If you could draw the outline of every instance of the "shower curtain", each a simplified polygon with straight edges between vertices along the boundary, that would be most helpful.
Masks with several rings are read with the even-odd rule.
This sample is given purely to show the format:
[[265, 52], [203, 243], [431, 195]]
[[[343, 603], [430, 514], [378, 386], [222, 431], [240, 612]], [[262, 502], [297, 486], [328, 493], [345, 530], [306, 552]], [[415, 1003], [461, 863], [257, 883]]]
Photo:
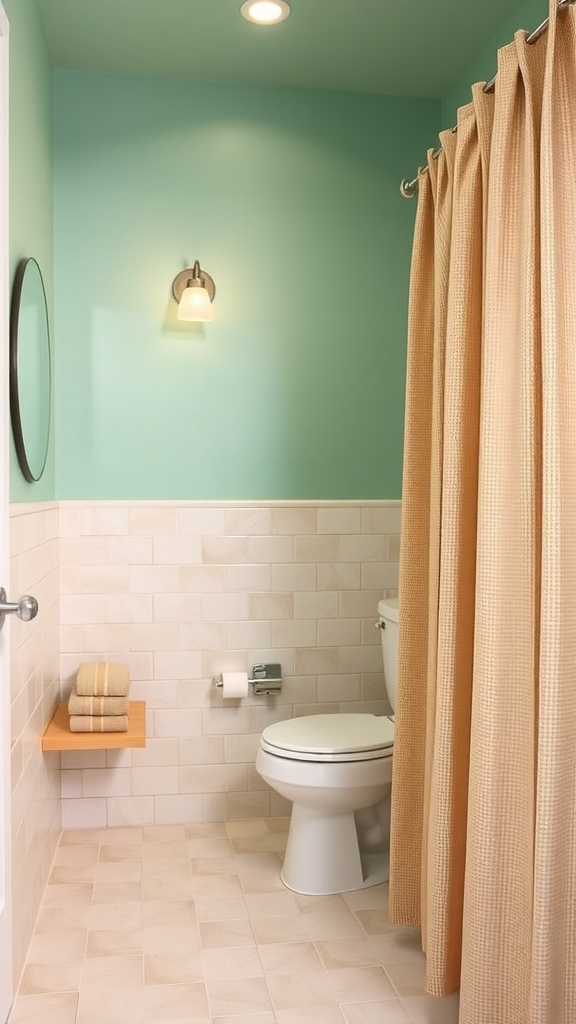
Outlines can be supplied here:
[[460, 988], [460, 1024], [576, 1024], [576, 24], [573, 6], [560, 8], [551, 0], [549, 29], [530, 45], [522, 31], [499, 54], [495, 92], [474, 85], [471, 102], [459, 111], [457, 131], [441, 133], [441, 152], [420, 173], [410, 292], [407, 395], [400, 580], [399, 680], [392, 799], [390, 911], [393, 922], [421, 925], [429, 994], [443, 995]]

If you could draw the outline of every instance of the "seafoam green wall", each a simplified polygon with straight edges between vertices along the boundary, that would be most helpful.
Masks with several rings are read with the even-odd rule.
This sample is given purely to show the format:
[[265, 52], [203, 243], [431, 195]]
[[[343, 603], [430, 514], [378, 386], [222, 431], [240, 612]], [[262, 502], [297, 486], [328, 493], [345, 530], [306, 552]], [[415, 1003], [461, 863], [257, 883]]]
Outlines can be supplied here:
[[[439, 102], [295, 89], [57, 72], [55, 83], [55, 209], [58, 498], [67, 499], [215, 499], [398, 498], [401, 488], [407, 301], [414, 205], [399, 198], [398, 182], [412, 170], [429, 136], [439, 129]], [[197, 258], [216, 281], [215, 323], [203, 326], [178, 324], [170, 291], [174, 275]]]
[[[52, 72], [42, 26], [34, 0], [3, 0], [10, 27], [10, 167], [10, 207], [9, 242], [11, 279], [21, 258], [33, 256], [41, 267], [48, 301], [50, 321], [53, 325], [53, 105]], [[17, 463], [13, 440], [10, 453], [10, 497], [12, 502], [48, 500], [55, 497], [55, 457], [54, 434], [52, 430], [45, 473], [39, 483], [27, 484]]]

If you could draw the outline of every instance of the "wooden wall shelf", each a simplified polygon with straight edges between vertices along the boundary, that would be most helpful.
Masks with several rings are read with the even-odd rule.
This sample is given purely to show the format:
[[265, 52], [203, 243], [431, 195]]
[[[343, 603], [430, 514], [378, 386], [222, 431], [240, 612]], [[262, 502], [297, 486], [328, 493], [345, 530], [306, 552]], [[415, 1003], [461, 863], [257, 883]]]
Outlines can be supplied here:
[[116, 749], [132, 747], [144, 747], [146, 743], [146, 705], [144, 701], [131, 701], [129, 705], [128, 720], [128, 730], [124, 732], [92, 733], [71, 732], [69, 725], [68, 703], [62, 703], [58, 705], [54, 714], [42, 737], [42, 750], [47, 751], [59, 751], [109, 749]]

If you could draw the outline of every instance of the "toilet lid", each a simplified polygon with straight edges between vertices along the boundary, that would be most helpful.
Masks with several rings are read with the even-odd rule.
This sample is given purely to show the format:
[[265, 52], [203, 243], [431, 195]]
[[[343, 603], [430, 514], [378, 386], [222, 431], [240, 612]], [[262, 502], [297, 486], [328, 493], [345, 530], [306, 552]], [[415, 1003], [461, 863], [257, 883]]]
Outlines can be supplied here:
[[263, 729], [261, 740], [263, 749], [282, 757], [304, 760], [329, 761], [367, 760], [391, 755], [394, 741], [394, 724], [387, 718], [363, 713], [355, 714], [335, 714], [304, 716], [275, 723]]

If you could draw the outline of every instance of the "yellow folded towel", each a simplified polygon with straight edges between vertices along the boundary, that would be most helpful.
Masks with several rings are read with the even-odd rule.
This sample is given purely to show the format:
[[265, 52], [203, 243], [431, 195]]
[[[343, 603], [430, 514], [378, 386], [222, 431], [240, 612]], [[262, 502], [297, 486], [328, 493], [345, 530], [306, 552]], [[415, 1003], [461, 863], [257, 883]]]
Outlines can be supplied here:
[[70, 731], [75, 732], [106, 733], [107, 732], [124, 732], [128, 731], [128, 715], [110, 715], [102, 716], [80, 715], [70, 715]]
[[119, 715], [127, 714], [129, 705], [129, 700], [128, 696], [107, 696], [103, 697], [83, 695], [79, 695], [74, 687], [68, 702], [68, 710], [70, 715], [89, 715], [96, 716]]
[[129, 692], [130, 682], [129, 670], [128, 665], [104, 662], [84, 663], [79, 666], [76, 679], [76, 690], [79, 695], [86, 696], [127, 696]]

